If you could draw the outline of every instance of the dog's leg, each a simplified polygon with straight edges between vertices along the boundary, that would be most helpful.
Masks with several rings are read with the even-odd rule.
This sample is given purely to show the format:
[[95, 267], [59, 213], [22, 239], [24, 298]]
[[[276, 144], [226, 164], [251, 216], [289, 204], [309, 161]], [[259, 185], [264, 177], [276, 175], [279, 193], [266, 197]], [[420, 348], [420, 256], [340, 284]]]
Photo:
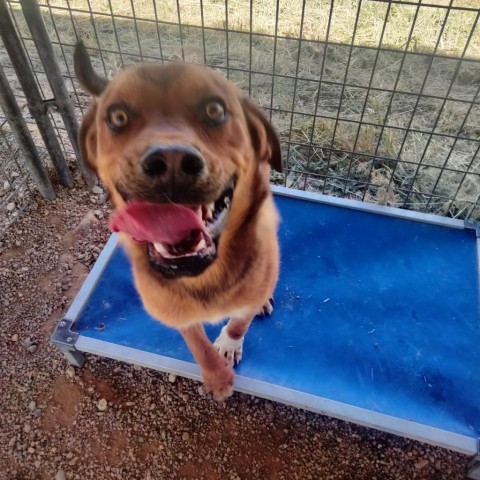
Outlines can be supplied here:
[[232, 387], [234, 376], [233, 370], [225, 364], [224, 360], [220, 357], [217, 351], [206, 335], [203, 325], [199, 324], [180, 330], [186, 342], [202, 371], [204, 383], [204, 387], [207, 392], [211, 392], [216, 400], [221, 401], [230, 396], [234, 392]]
[[253, 319], [257, 316], [272, 315], [274, 302], [272, 297], [265, 302], [260, 311], [252, 315], [247, 315], [240, 317], [231, 317], [226, 326], [223, 327], [219, 336], [215, 341], [214, 345], [217, 349], [221, 357], [223, 357], [227, 366], [232, 367], [241, 361], [243, 352], [243, 343], [245, 335]]
[[240, 362], [242, 357], [244, 337], [255, 315], [251, 316], [239, 317], [232, 317], [227, 324], [223, 327], [219, 336], [215, 341], [214, 345], [220, 355], [228, 367], [232, 367]]

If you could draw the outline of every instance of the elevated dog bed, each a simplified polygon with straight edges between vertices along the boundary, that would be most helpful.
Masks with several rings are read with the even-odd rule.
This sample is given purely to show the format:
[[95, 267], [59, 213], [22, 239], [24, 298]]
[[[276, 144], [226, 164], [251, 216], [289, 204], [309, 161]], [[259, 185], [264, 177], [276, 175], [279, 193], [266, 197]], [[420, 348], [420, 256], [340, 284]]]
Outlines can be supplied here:
[[[271, 317], [257, 318], [253, 323], [244, 343], [244, 358], [236, 370], [235, 389], [255, 395], [445, 447], [472, 455], [478, 454], [478, 439], [480, 435], [480, 348], [479, 257], [478, 225], [450, 219], [283, 189], [275, 187], [276, 201], [282, 217], [280, 237], [282, 255], [280, 279], [275, 293], [275, 310]], [[84, 351], [200, 380], [199, 370], [180, 335], [146, 315], [134, 287], [128, 261], [113, 234], [65, 318], [57, 327], [53, 340], [72, 363], [81, 367]], [[208, 337], [215, 339], [222, 326], [207, 326]], [[480, 478], [479, 462], [472, 464], [471, 478]]]

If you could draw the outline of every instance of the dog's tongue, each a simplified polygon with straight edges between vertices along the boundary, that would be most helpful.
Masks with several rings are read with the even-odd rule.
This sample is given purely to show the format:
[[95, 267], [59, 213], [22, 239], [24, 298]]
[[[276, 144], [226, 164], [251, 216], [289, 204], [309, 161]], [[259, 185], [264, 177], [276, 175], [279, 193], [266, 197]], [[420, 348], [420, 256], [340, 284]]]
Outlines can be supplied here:
[[197, 214], [189, 208], [182, 205], [174, 204], [155, 204], [143, 201], [138, 201], [127, 204], [125, 208], [114, 213], [110, 221], [110, 227], [113, 232], [123, 232], [128, 234], [137, 242], [147, 241], [153, 243], [168, 243], [173, 245], [178, 243], [185, 239], [194, 230], [205, 230], [203, 223]]

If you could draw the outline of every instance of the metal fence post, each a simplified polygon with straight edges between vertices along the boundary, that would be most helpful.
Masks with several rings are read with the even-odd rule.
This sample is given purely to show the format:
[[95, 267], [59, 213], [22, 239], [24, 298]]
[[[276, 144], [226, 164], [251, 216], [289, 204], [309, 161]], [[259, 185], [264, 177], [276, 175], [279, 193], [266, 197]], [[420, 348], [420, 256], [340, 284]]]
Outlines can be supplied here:
[[23, 13], [39, 55], [41, 61], [50, 84], [55, 98], [55, 103], [62, 117], [77, 159], [82, 174], [88, 185], [92, 186], [96, 184], [96, 177], [87, 164], [83, 161], [78, 144], [78, 123], [71, 100], [68, 93], [50, 40], [43, 19], [41, 11], [36, 0], [20, 0]]
[[28, 103], [28, 108], [38, 127], [43, 140], [48, 151], [61, 183], [69, 187], [73, 186], [73, 179], [63, 156], [55, 131], [47, 114], [47, 108], [37, 85], [34, 77], [16, 31], [5, 0], [0, 0], [0, 35], [11, 61]]
[[0, 65], [0, 105], [10, 126], [23, 155], [25, 164], [38, 189], [43, 196], [50, 200], [54, 200], [56, 196], [46, 171], [39, 157], [35, 146], [9, 84], [8, 80], [2, 67]]

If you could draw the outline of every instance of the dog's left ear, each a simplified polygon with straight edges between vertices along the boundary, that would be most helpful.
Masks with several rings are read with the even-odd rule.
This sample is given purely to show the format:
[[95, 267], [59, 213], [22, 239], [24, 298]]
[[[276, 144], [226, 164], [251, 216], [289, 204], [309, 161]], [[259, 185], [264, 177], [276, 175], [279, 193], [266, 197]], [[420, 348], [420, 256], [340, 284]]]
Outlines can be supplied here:
[[242, 104], [247, 123], [252, 143], [255, 150], [260, 161], [266, 161], [270, 164], [272, 168], [281, 173], [282, 171], [282, 162], [281, 149], [278, 137], [273, 128], [256, 105], [247, 98], [244, 98]]
[[97, 74], [92, 67], [91, 60], [83, 41], [79, 40], [76, 44], [74, 54], [74, 69], [77, 79], [83, 88], [93, 95], [99, 97], [109, 83], [107, 79]]

